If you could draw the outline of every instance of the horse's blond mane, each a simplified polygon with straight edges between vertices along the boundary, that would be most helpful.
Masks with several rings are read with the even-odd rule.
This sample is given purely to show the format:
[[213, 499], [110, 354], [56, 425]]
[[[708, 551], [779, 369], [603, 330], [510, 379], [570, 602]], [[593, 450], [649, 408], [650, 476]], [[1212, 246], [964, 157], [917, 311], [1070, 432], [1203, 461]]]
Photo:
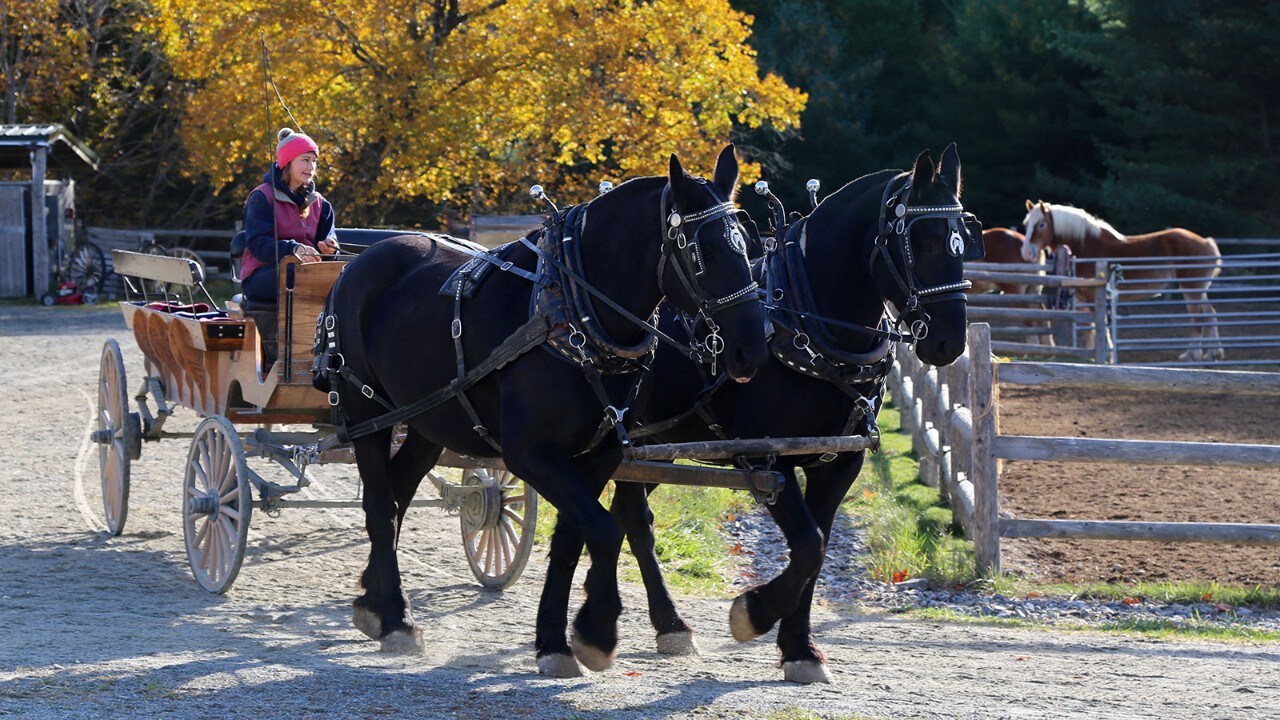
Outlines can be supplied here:
[[1057, 236], [1067, 241], [1082, 241], [1096, 238], [1101, 231], [1107, 231], [1118, 237], [1125, 237], [1108, 223], [1082, 209], [1070, 206], [1046, 203], [1047, 208], [1052, 215], [1054, 231]]

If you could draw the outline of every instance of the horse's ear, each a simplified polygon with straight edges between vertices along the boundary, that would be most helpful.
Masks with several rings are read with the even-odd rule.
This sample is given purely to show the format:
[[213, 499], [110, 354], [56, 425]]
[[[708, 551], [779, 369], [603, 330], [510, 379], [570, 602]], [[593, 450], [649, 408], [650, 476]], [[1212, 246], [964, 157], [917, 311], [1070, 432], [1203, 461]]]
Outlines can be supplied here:
[[1034, 205], [1028, 198], [1025, 202], [1026, 210], [1028, 212], [1029, 212], [1033, 209]]
[[930, 151], [926, 149], [919, 154], [916, 159], [913, 167], [912, 178], [912, 185], [916, 188], [921, 188], [926, 185], [931, 181], [935, 170]]
[[714, 173], [714, 183], [731, 202], [735, 198], [739, 185], [739, 166], [735, 151], [735, 147], [731, 142], [722, 151], [717, 160]]
[[686, 176], [686, 174], [676, 155], [673, 152], [670, 157], [669, 166], [669, 182], [673, 196], [677, 194]]
[[1049, 211], [1044, 200], [1039, 200], [1038, 203], [1040, 209], [1043, 214], [1048, 215]]
[[942, 157], [939, 171], [942, 178], [950, 184], [954, 190], [957, 198], [961, 195], [962, 189], [961, 166], [956, 145], [954, 142], [947, 146]]

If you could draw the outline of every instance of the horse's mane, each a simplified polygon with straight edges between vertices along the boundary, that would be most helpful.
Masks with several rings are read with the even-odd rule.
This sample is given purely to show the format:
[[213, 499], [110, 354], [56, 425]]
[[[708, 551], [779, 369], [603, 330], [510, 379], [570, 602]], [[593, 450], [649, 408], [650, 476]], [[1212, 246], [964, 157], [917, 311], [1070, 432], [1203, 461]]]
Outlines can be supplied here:
[[1096, 238], [1101, 231], [1108, 231], [1118, 237], [1125, 237], [1108, 223], [1082, 209], [1066, 205], [1046, 203], [1047, 208], [1052, 215], [1055, 234], [1067, 241], [1082, 241]]

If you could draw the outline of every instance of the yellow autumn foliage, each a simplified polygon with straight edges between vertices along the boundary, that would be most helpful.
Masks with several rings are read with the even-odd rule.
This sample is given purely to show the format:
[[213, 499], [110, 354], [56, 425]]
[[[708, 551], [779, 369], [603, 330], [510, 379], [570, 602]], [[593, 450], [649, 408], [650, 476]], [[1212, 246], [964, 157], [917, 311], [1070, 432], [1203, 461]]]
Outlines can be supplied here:
[[[149, 29], [158, 35], [177, 74], [191, 86], [183, 122], [190, 172], [207, 174], [219, 188], [270, 161], [274, 129], [290, 123], [272, 93], [268, 106], [262, 61], [262, 40], [270, 50], [271, 77], [302, 129], [321, 143], [324, 185], [342, 184], [357, 198], [427, 199], [481, 209], [494, 208], [537, 181], [568, 202], [588, 194], [596, 181], [662, 173], [669, 153], [676, 152], [688, 168], [708, 169], [733, 128], [770, 128], [781, 132], [795, 128], [807, 97], [774, 75], [761, 75], [749, 40], [752, 18], [732, 9], [727, 0], [540, 0], [498, 1], [328, 0], [324, 3], [292, 3], [262, 0], [155, 0]], [[759, 169], [746, 163], [743, 177], [754, 177]]]

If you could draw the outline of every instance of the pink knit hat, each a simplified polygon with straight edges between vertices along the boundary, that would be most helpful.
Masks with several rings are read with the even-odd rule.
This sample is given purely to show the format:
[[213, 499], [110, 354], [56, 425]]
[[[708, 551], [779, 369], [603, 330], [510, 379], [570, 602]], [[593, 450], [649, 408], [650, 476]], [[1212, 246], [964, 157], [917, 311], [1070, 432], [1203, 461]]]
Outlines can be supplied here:
[[278, 133], [277, 164], [282, 170], [294, 159], [307, 152], [319, 154], [318, 145], [307, 135], [300, 133], [295, 133], [291, 128], [282, 128]]

